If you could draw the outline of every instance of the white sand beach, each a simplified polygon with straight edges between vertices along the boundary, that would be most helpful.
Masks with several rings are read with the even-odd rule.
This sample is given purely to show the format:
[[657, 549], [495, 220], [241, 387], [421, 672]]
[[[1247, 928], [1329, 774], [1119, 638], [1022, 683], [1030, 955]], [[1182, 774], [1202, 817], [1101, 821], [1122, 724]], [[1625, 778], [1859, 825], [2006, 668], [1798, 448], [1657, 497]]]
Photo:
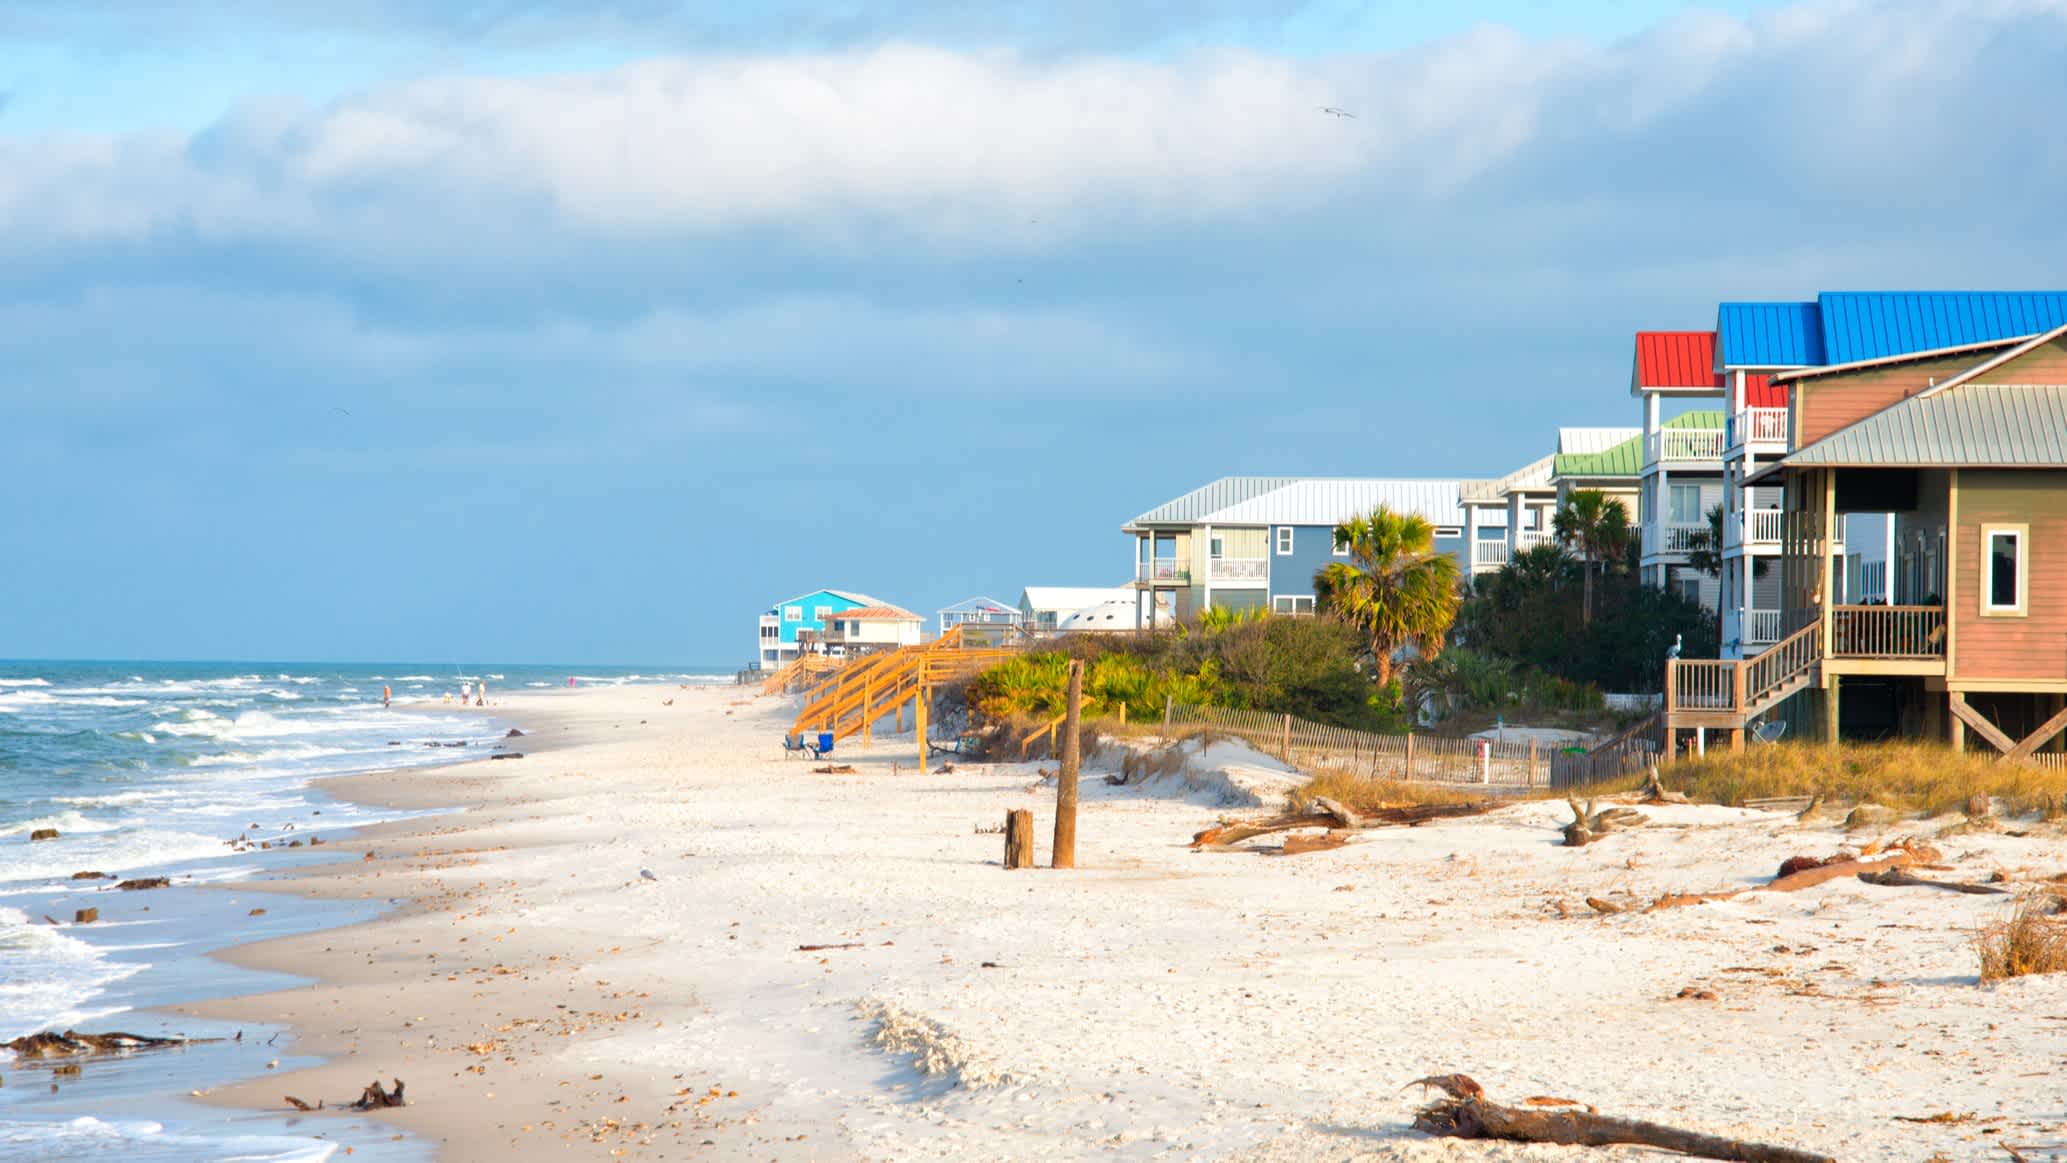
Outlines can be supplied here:
[[1291, 784], [1270, 762], [1224, 744], [1197, 767], [1250, 758], [1240, 791], [1223, 776], [1115, 789], [1087, 770], [1077, 871], [1002, 871], [997, 827], [1008, 808], [1034, 808], [1044, 863], [1054, 795], [1031, 765], [970, 765], [919, 776], [910, 740], [840, 753], [857, 774], [822, 776], [779, 750], [791, 702], [732, 689], [621, 688], [513, 696], [500, 712], [527, 726], [524, 759], [339, 781], [340, 795], [418, 806], [455, 805], [454, 814], [378, 827], [333, 864], [272, 885], [284, 892], [406, 901], [380, 922], [236, 949], [235, 961], [319, 976], [315, 986], [194, 1007], [211, 1015], [284, 1022], [326, 1064], [212, 1093], [223, 1104], [279, 1108], [285, 1095], [339, 1104], [375, 1078], [405, 1080], [411, 1105], [386, 1116], [451, 1159], [1582, 1159], [1613, 1152], [1431, 1141], [1410, 1129], [1422, 1075], [1464, 1071], [1499, 1099], [1560, 1095], [1622, 1114], [1863, 1160], [2003, 1158], [1997, 1144], [2067, 1139], [2055, 1075], [2067, 1013], [2067, 976], [1978, 985], [1971, 935], [2011, 899], [1849, 881], [1668, 910], [1601, 916], [1583, 903], [1761, 884], [1784, 858], [1911, 832], [1933, 837], [1957, 879], [2041, 880], [2067, 868], [2067, 836], [2036, 824], [1938, 834], [1951, 820], [1848, 833], [1835, 822], [1716, 807], [1647, 808], [1652, 825], [1578, 850], [1558, 847], [1562, 803], [1525, 803], [1481, 817], [1366, 832], [1344, 849], [1287, 857], [1189, 850], [1191, 834]]

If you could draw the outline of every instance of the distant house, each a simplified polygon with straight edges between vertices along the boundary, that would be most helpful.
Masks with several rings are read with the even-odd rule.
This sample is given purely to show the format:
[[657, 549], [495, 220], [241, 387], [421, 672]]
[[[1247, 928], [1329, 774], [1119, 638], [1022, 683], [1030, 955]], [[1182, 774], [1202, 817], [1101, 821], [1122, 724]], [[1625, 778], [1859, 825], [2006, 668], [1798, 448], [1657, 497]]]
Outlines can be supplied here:
[[834, 612], [818, 636], [824, 652], [836, 656], [846, 656], [919, 643], [922, 639], [925, 620], [920, 615], [893, 605], [876, 603]]
[[1027, 630], [1035, 632], [1054, 632], [1061, 629], [1062, 623], [1077, 612], [1116, 601], [1132, 604], [1135, 594], [1128, 587], [1068, 587], [1034, 586], [1023, 589], [1019, 605], [1020, 622]]
[[1496, 479], [1459, 481], [1459, 498], [1464, 520], [1471, 572], [1475, 575], [1498, 571], [1516, 554], [1555, 541], [1550, 527], [1557, 496], [1552, 471], [1554, 456], [1545, 456]]
[[1552, 479], [1558, 507], [1576, 490], [1597, 490], [1624, 502], [1633, 528], [1640, 522], [1640, 485], [1644, 431], [1639, 428], [1591, 428], [1559, 428], [1558, 450], [1553, 456]]
[[970, 624], [1015, 625], [1020, 621], [1020, 610], [988, 597], [976, 596], [937, 610], [938, 633], [945, 635], [956, 626]]
[[1424, 516], [1435, 528], [1437, 549], [1457, 556], [1461, 572], [1469, 573], [1470, 561], [1458, 481], [1351, 478], [1233, 477], [1219, 479], [1145, 512], [1121, 528], [1135, 540], [1136, 615], [1143, 629], [1189, 621], [1215, 605], [1235, 611], [1264, 608], [1283, 614], [1311, 615], [1315, 608], [1314, 574], [1331, 561], [1347, 559], [1348, 549], [1333, 538], [1336, 525], [1381, 506]]
[[759, 616], [756, 659], [761, 669], [774, 669], [796, 658], [801, 651], [813, 649], [834, 614], [860, 607], [887, 605], [867, 595], [851, 591], [823, 589], [799, 595], [777, 603]]
[[[1945, 738], [1962, 747], [1970, 730], [1996, 750], [2016, 756], [2058, 752], [2067, 703], [2067, 294], [1961, 294], [1890, 296], [1839, 305], [1876, 323], [1819, 335], [1820, 356], [1850, 344], [1852, 359], [1771, 373], [1789, 392], [1790, 449], [1742, 483], [1780, 492], [1777, 612], [1783, 637], [1756, 657], [1673, 664], [1666, 703], [1668, 725], [1677, 730], [1723, 729], [1737, 745], [1753, 722], [1786, 720], [1796, 735]], [[1849, 514], [1886, 514], [1894, 547], [1885, 602], [1846, 601], [1835, 540]], [[1943, 347], [1882, 353], [1888, 335], [1955, 340]], [[2058, 324], [2028, 337], [2002, 336], [2038, 317]], [[1830, 324], [1831, 295], [1818, 308]]]

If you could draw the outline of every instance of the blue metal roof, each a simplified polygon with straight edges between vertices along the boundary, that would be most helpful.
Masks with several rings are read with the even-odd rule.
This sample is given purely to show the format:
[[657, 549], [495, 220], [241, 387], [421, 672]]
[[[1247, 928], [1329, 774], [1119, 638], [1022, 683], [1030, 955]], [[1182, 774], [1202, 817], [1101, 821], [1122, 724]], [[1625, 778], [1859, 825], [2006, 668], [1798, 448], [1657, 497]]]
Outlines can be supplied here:
[[1720, 304], [1718, 309], [1716, 357], [1719, 367], [1787, 367], [1820, 366], [1826, 362], [1818, 304], [1813, 302], [1740, 302]]
[[2067, 322], [2067, 292], [1825, 292], [1818, 299], [1828, 363], [1847, 363], [2037, 334]]
[[2067, 292], [1822, 292], [1814, 302], [1743, 302], [1718, 305], [1716, 359], [1719, 367], [1803, 367], [1850, 363], [2033, 335], [2067, 323]]

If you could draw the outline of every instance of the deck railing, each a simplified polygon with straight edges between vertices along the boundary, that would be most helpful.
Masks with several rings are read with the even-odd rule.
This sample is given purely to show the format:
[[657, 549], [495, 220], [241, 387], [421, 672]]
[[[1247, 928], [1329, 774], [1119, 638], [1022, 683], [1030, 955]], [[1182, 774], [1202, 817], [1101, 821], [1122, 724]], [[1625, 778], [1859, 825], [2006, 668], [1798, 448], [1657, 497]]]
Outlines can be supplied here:
[[1511, 556], [1507, 540], [1475, 540], [1472, 549], [1472, 566], [1476, 569], [1495, 569], [1504, 566]]
[[1788, 408], [1747, 408], [1738, 412], [1731, 418], [1730, 445], [1737, 446], [1752, 444], [1772, 444], [1785, 445], [1789, 442]]
[[1187, 563], [1166, 559], [1137, 562], [1137, 580], [1148, 582], [1188, 582], [1190, 578], [1190, 569]]
[[1781, 638], [1782, 614], [1777, 610], [1753, 609], [1745, 612], [1744, 629], [1744, 639], [1746, 643], [1763, 645], [1777, 642]]
[[1709, 532], [1709, 526], [1705, 523], [1686, 524], [1654, 524], [1645, 526], [1646, 542], [1645, 551], [1654, 554], [1686, 554], [1704, 542]]
[[1727, 436], [1724, 429], [1664, 428], [1650, 434], [1646, 446], [1647, 462], [1719, 461], [1722, 457]]
[[1757, 548], [1777, 548], [1782, 541], [1784, 518], [1784, 511], [1776, 507], [1734, 511], [1729, 516], [1726, 544], [1733, 547], [1742, 546]]
[[1268, 558], [1237, 558], [1221, 557], [1209, 559], [1208, 577], [1214, 581], [1263, 581], [1268, 575]]
[[1740, 663], [1726, 660], [1679, 660], [1671, 668], [1673, 693], [1667, 705], [1676, 710], [1738, 711], [1736, 677]]
[[1832, 610], [1832, 657], [1858, 659], [1941, 659], [1945, 653], [1946, 627], [1944, 606], [1838, 606]]
[[1821, 622], [1813, 622], [1750, 660], [1675, 660], [1667, 666], [1667, 712], [1719, 712], [1746, 715], [1818, 664], [1821, 657]]
[[1756, 657], [1744, 662], [1743, 709], [1756, 704], [1819, 662], [1821, 655], [1821, 622], [1812, 622]]

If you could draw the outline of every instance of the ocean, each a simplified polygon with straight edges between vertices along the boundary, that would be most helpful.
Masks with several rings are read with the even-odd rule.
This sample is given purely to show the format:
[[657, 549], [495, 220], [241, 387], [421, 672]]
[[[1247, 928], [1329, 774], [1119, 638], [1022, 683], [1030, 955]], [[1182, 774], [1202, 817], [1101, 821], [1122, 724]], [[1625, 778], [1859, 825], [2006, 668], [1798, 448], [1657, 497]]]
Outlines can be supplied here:
[[[76, 1078], [0, 1059], [0, 1159], [322, 1160], [347, 1147], [356, 1158], [417, 1159], [428, 1153], [371, 1124], [300, 1125], [277, 1116], [240, 1117], [183, 1100], [189, 1091], [293, 1063], [290, 1039], [246, 1025], [244, 1042], [227, 1042], [232, 1031], [152, 1013], [150, 1007], [292, 985], [292, 981], [232, 968], [205, 955], [227, 944], [368, 920], [384, 903], [300, 902], [273, 894], [239, 901], [236, 882], [324, 855], [307, 839], [340, 840], [353, 827], [408, 814], [333, 801], [309, 785], [319, 777], [457, 762], [489, 752], [513, 722], [443, 701], [466, 683], [487, 683], [488, 696], [567, 685], [721, 681], [717, 672], [564, 667], [0, 661], [0, 1043], [33, 1032], [68, 1028], [225, 1037], [226, 1043], [88, 1064]], [[113, 878], [172, 876], [172, 889], [117, 893]], [[100, 924], [71, 925], [74, 909], [99, 905], [107, 916]], [[382, 688], [391, 688], [397, 709], [382, 708]], [[109, 873], [110, 879], [74, 879], [81, 872]], [[50, 828], [56, 839], [30, 840]]]

